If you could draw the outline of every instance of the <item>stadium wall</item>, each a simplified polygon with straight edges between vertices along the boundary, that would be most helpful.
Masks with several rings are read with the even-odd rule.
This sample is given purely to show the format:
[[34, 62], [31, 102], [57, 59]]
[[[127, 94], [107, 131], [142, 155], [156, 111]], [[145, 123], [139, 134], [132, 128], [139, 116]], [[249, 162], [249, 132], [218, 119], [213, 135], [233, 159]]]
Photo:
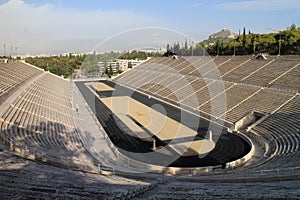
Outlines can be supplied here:
[[[226, 168], [236, 168], [244, 164], [250, 160], [255, 153], [255, 146], [251, 140], [251, 139], [241, 132], [238, 132], [239, 137], [240, 137], [245, 141], [248, 143], [251, 148], [251, 149], [246, 155], [239, 159], [228, 163], [226, 163]], [[232, 134], [234, 134], [233, 132]]]

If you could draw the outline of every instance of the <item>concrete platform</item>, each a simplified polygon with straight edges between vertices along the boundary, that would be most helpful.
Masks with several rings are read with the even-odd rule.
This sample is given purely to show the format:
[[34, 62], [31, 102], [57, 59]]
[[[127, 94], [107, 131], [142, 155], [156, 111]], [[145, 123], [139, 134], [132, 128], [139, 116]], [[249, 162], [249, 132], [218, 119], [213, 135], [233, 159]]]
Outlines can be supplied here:
[[101, 82], [89, 82], [91, 83], [86, 83], [87, 86], [91, 86], [97, 91], [112, 91], [115, 89]]

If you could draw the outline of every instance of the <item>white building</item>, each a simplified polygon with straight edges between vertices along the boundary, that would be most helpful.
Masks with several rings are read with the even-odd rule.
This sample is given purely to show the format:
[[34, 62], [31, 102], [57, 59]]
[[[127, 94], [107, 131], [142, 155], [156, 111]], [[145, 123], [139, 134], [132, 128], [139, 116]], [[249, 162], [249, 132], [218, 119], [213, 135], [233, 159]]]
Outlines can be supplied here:
[[144, 61], [138, 60], [131, 60], [119, 59], [115, 61], [104, 61], [98, 62], [99, 69], [101, 72], [105, 72], [105, 69], [111, 66], [114, 73], [118, 72], [119, 70], [123, 71], [127, 71], [129, 67], [133, 68], [139, 64], [143, 62]]
[[100, 61], [102, 62], [98, 62], [99, 70], [99, 71], [104, 73], [106, 69], [106, 68], [110, 68], [110, 66], [115, 74], [119, 69], [119, 63], [115, 61]]

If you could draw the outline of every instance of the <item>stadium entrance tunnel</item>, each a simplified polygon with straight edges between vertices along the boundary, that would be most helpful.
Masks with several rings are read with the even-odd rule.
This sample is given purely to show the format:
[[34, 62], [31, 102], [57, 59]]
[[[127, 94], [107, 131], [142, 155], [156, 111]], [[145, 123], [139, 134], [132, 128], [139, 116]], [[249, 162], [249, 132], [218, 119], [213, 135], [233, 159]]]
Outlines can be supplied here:
[[251, 112], [247, 114], [235, 123], [234, 126], [233, 130], [236, 131], [241, 129], [245, 129], [247, 127], [251, 127], [258, 123], [259, 122], [263, 119], [264, 119], [269, 115], [267, 114], [266, 114], [254, 111], [251, 111]]
[[[251, 149], [249, 142], [235, 134], [227, 132], [227, 128], [221, 126], [222, 132], [215, 144], [213, 136], [208, 137], [209, 121], [164, 102], [156, 98], [149, 98], [149, 96], [137, 91], [134, 91], [124, 86], [116, 86], [114, 82], [104, 80], [99, 82], [75, 82], [78, 88], [113, 144], [117, 147], [119, 152], [129, 158], [137, 161], [153, 165], [172, 167], [196, 167], [219, 166], [224, 166], [228, 163], [241, 158], [247, 154]], [[144, 117], [142, 112], [135, 112], [142, 116], [139, 118], [129, 113], [121, 113], [122, 109], [129, 105], [121, 105], [124, 99], [128, 102], [134, 101], [136, 104], [132, 107], [137, 110], [143, 107], [148, 108], [154, 108], [156, 117], [164, 115], [166, 120], [173, 121], [178, 124], [181, 124], [180, 119], [183, 115], [191, 120], [196, 119], [200, 121], [196, 128], [187, 121], [183, 123], [181, 127], [185, 127], [182, 132], [187, 136], [175, 140], [169, 137], [163, 137], [158, 134], [153, 134], [153, 127], [147, 126], [147, 118]], [[202, 152], [198, 150], [194, 152], [191, 147], [181, 151], [177, 148], [176, 142], [183, 143], [187, 141], [192, 141], [188, 144], [190, 147], [194, 144], [203, 144]], [[112, 107], [112, 98], [119, 99], [114, 103], [118, 104], [117, 108]], [[162, 105], [163, 109], [152, 105]], [[192, 135], [187, 134], [191, 132], [197, 133]]]

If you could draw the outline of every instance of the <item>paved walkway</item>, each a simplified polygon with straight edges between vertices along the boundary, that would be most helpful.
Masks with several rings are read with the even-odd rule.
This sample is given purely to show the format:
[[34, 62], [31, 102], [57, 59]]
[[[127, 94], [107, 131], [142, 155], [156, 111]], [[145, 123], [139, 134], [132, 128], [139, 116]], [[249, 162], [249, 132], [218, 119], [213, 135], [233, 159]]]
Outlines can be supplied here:
[[80, 92], [74, 83], [72, 83], [73, 91], [73, 106], [75, 109], [75, 113], [78, 108], [78, 112], [75, 115], [77, 119], [76, 122], [77, 126], [80, 130], [81, 137], [85, 147], [100, 163], [109, 166], [115, 166], [120, 164], [117, 158], [108, 145], [103, 135], [100, 130], [99, 126], [101, 126], [90, 111], [87, 105]]

